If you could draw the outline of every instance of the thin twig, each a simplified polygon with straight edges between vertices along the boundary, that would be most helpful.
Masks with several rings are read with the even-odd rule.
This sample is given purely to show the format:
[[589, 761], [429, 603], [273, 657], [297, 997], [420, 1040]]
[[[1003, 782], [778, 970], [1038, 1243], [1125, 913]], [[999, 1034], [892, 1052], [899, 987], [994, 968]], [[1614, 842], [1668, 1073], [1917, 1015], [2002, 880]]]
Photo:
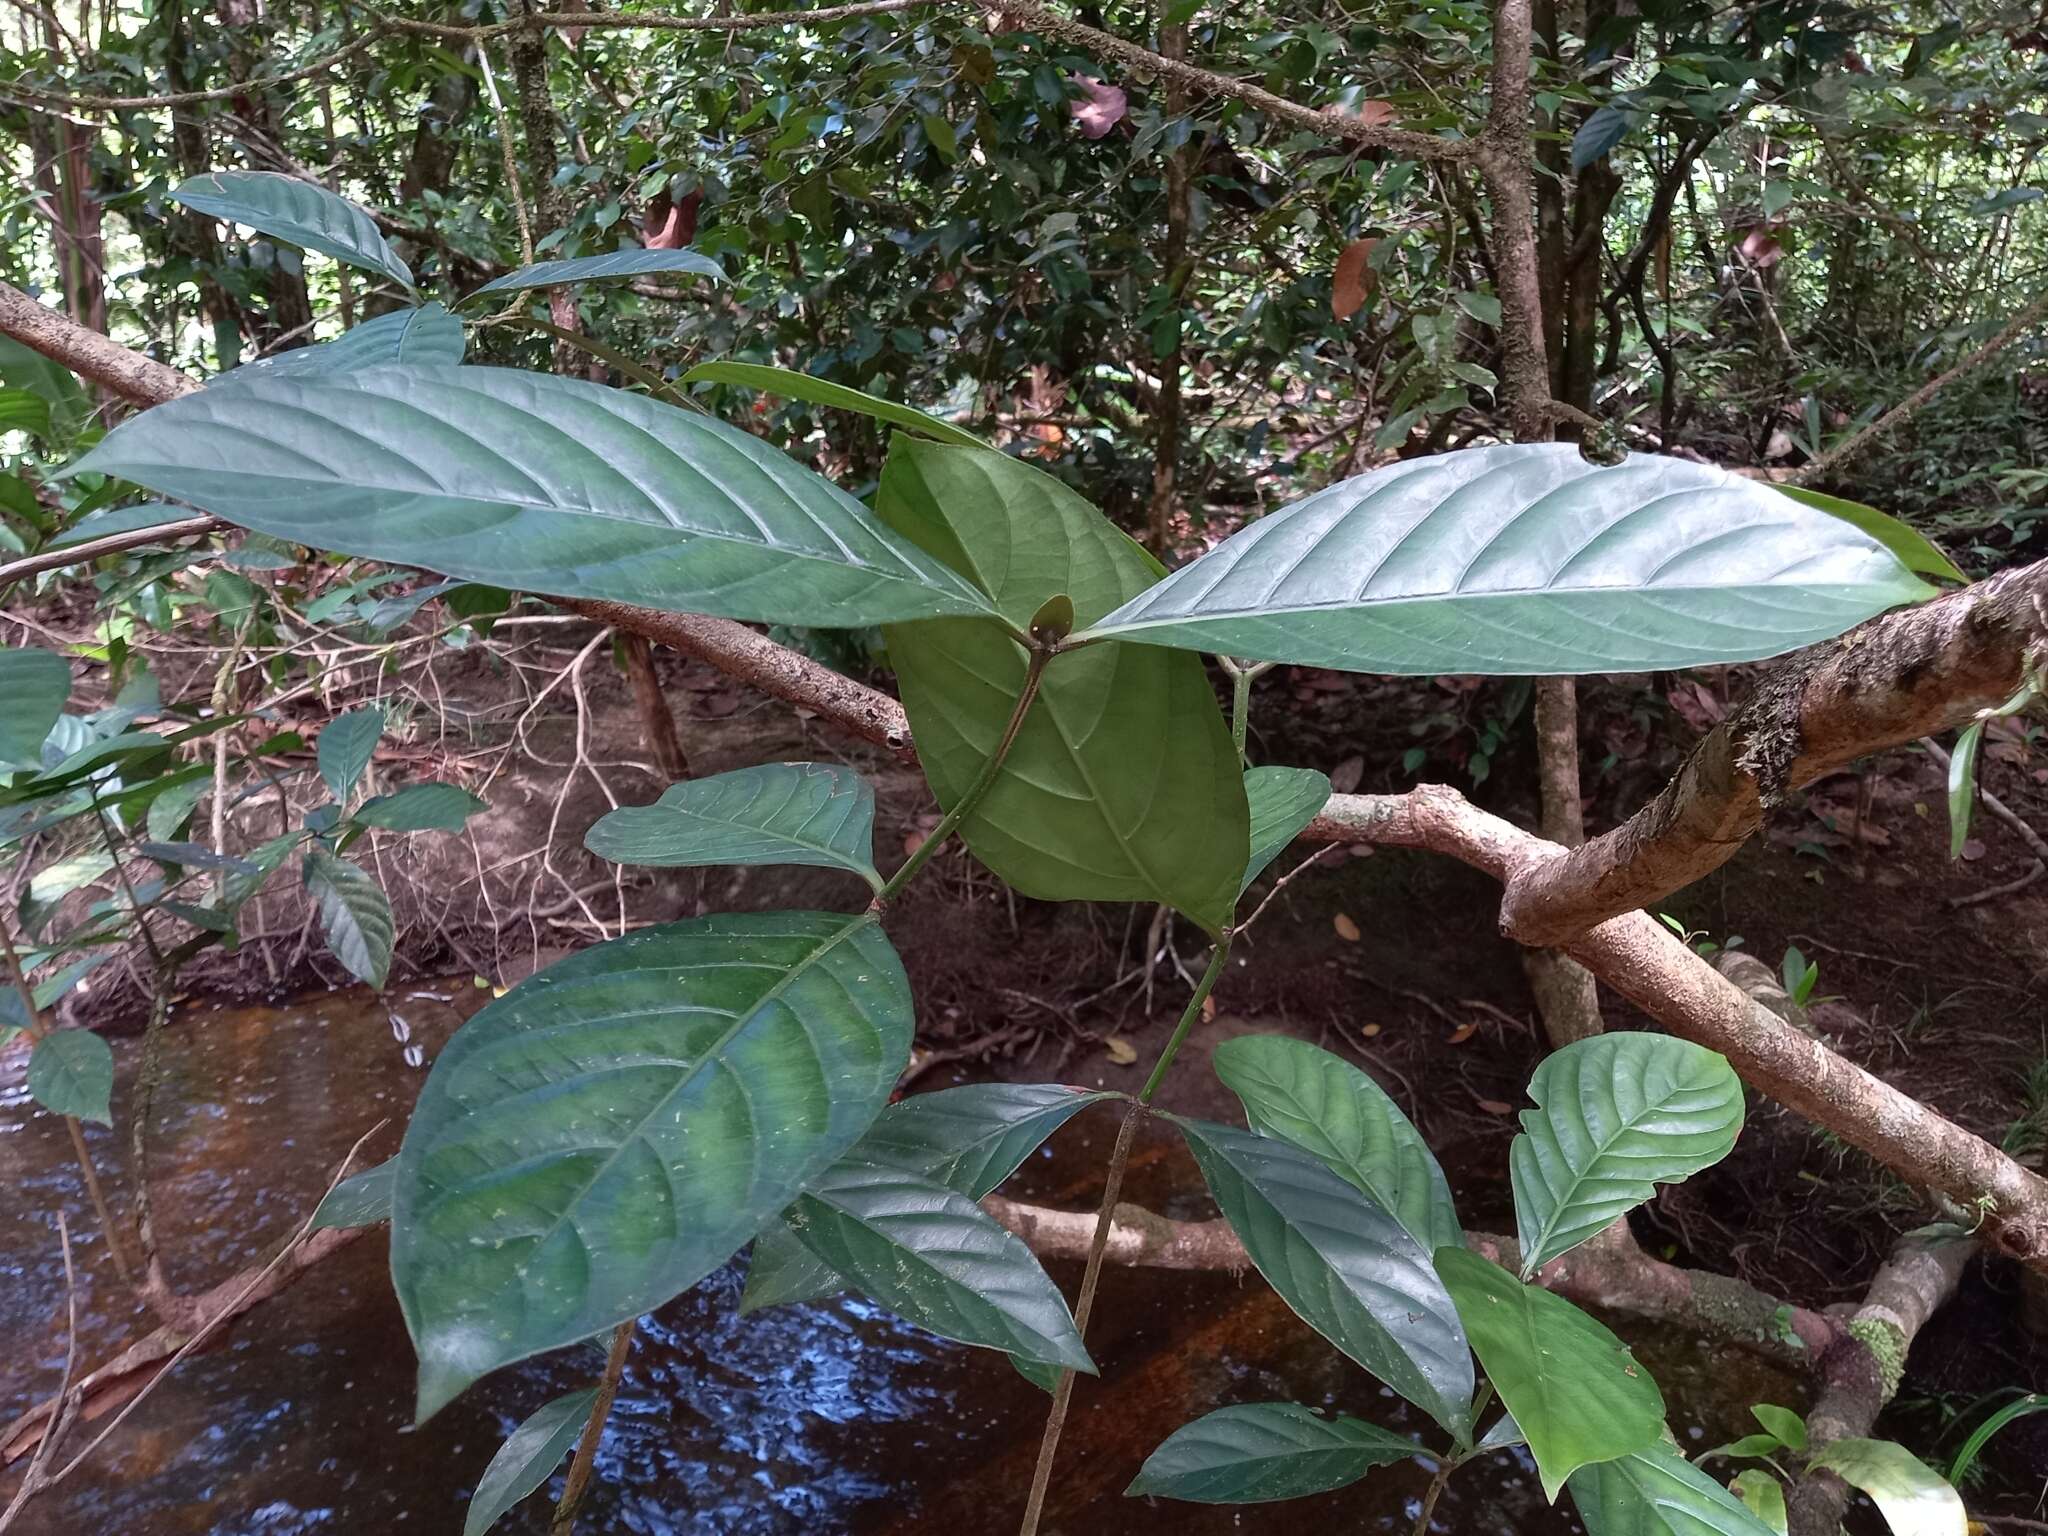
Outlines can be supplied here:
[[592, 1477], [596, 1455], [602, 1441], [605, 1425], [619, 1387], [638, 1321], [629, 1319], [615, 1329], [602, 1377], [550, 1526], [550, 1536], [571, 1536], [578, 1510]]

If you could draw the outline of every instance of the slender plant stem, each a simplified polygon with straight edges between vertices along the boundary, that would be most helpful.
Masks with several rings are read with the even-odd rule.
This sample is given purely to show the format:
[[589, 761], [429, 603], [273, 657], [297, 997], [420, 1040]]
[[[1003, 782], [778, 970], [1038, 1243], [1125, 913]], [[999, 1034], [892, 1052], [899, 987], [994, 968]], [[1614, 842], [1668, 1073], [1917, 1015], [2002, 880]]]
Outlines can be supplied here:
[[1426, 1490], [1412, 1536], [1426, 1536], [1437, 1504], [1448, 1480], [1458, 1463], [1454, 1457], [1447, 1456], [1439, 1460], [1435, 1474]]
[[1231, 719], [1233, 740], [1240, 764], [1246, 759], [1250, 694], [1252, 684], [1274, 665], [1269, 662], [1242, 663], [1228, 657], [1218, 657], [1224, 670], [1233, 680], [1232, 714]]
[[571, 1536], [578, 1508], [586, 1493], [593, 1474], [595, 1458], [603, 1437], [604, 1427], [618, 1390], [638, 1320], [628, 1320], [615, 1330], [607, 1360], [590, 1413], [572, 1460], [562, 1495], [556, 1507], [550, 1527], [550, 1536]]
[[[1104, 1186], [1074, 1312], [1076, 1331], [1085, 1338], [1137, 1127], [1221, 975], [1230, 949], [1231, 931], [1226, 929], [1215, 947], [1209, 963], [1142, 1090], [1127, 1109], [1109, 1158]], [[1054, 1391], [1019, 1536], [1037, 1536], [1058, 1447], [1068, 1414], [1076, 1378], [1074, 1370], [1061, 1371]]]
[[978, 805], [993, 786], [1039, 692], [1044, 671], [1056, 652], [1051, 646], [1033, 644], [1024, 683], [1003, 734], [973, 783], [875, 897], [874, 905], [879, 908], [895, 897], [910, 881], [952, 833]]

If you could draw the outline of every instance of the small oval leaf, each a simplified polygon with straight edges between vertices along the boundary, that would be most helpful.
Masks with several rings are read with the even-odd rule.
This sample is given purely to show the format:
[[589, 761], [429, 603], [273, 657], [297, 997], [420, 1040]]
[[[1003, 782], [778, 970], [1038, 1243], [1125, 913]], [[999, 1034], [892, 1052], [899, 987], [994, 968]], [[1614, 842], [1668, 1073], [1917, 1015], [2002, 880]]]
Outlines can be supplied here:
[[382, 988], [387, 979], [395, 941], [395, 925], [388, 899], [374, 878], [353, 864], [317, 847], [307, 853], [303, 866], [304, 885], [315, 900], [329, 947], [350, 973], [375, 988]]
[[36, 1043], [28, 1063], [25, 1083], [31, 1096], [50, 1112], [111, 1126], [110, 1099], [113, 1075], [113, 1060], [110, 1045], [97, 1034], [84, 1028], [55, 1029]]

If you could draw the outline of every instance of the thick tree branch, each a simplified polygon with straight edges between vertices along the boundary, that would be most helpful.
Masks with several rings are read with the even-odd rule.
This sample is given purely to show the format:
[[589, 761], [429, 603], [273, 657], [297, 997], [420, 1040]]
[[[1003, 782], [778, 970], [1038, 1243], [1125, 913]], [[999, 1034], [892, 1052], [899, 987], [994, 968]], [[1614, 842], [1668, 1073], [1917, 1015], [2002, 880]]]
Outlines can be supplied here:
[[137, 404], [157, 404], [200, 387], [177, 371], [129, 349], [43, 305], [12, 285], [0, 283], [0, 333], [12, 337], [92, 382], [98, 383]]

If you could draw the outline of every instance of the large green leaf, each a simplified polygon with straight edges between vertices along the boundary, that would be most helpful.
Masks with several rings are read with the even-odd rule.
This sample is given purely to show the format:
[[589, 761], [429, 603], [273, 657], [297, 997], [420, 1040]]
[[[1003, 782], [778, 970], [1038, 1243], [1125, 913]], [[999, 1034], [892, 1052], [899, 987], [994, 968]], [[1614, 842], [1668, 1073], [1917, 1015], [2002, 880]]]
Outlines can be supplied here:
[[1347, 1416], [1326, 1418], [1293, 1403], [1230, 1405], [1179, 1428], [1151, 1454], [1126, 1492], [1127, 1496], [1159, 1496], [1194, 1502], [1233, 1504], [1285, 1500], [1345, 1487], [1375, 1468], [1410, 1458], [1421, 1449], [1409, 1440], [1370, 1423]]
[[1249, 811], [1250, 856], [1238, 890], [1240, 895], [1293, 841], [1321, 811], [1333, 792], [1328, 777], [1315, 770], [1262, 764], [1247, 771], [1243, 776]]
[[1295, 1312], [1366, 1370], [1437, 1420], [1463, 1444], [1471, 1443], [1474, 1371], [1459, 1313], [1421, 1246], [1391, 1214], [1312, 1155], [1283, 1141], [1205, 1122], [1180, 1119], [1181, 1129], [1223, 1214], [1242, 1241], [1254, 1265]]
[[1589, 1536], [1774, 1536], [1770, 1529], [1738, 1498], [1680, 1456], [1674, 1448], [1660, 1438], [1648, 1448], [1582, 1468], [1571, 1476], [1569, 1488]]
[[981, 439], [945, 421], [910, 407], [800, 372], [773, 366], [724, 361], [699, 364], [683, 375], [685, 385], [702, 382], [733, 385], [806, 402], [850, 411], [897, 425], [922, 436], [968, 448], [986, 448]]
[[392, 278], [409, 290], [415, 286], [412, 273], [380, 233], [373, 219], [360, 207], [311, 182], [280, 173], [248, 171], [221, 171], [190, 178], [171, 191], [173, 200], [202, 213], [254, 229], [285, 242], [326, 255], [344, 263]]
[[1216, 1074], [1242, 1101], [1253, 1130], [1285, 1140], [1316, 1156], [1393, 1216], [1416, 1240], [1425, 1255], [1463, 1242], [1463, 1233], [1444, 1174], [1423, 1138], [1393, 1100], [1363, 1071], [1331, 1053], [1302, 1040], [1276, 1035], [1245, 1035], [1218, 1045], [1212, 1059]]
[[720, 865], [800, 865], [846, 869], [860, 875], [879, 891], [882, 882], [872, 863], [874, 795], [865, 778], [848, 768], [815, 763], [780, 763], [753, 767], [671, 785], [653, 805], [614, 809], [598, 820], [585, 836], [585, 847], [599, 856], [620, 864], [663, 867], [694, 867]]
[[320, 776], [337, 802], [345, 802], [367, 768], [386, 725], [386, 715], [381, 706], [370, 705], [350, 710], [335, 718], [321, 730], [316, 746], [316, 759]]
[[871, 915], [783, 913], [719, 916], [659, 927], [585, 949], [521, 983], [458, 1030], [430, 1072], [400, 1153], [394, 1196], [392, 1278], [421, 1357], [420, 1412], [429, 1415], [488, 1369], [584, 1338], [660, 1304], [724, 1263], [862, 1134], [882, 1108], [908, 1057], [913, 1022], [907, 981], [897, 957]]
[[[374, 878], [354, 864], [317, 847], [307, 853], [302, 868], [304, 885], [315, 901], [329, 947], [350, 973], [375, 988], [381, 988], [387, 979], [395, 941], [395, 925], [388, 899]], [[258, 864], [255, 876], [246, 878], [262, 879], [263, 867]]]
[[546, 1404], [518, 1426], [492, 1458], [478, 1484], [465, 1518], [462, 1536], [481, 1536], [515, 1505], [539, 1488], [577, 1441], [595, 1404], [598, 1389], [590, 1388], [563, 1395]]
[[70, 692], [71, 680], [68, 663], [55, 653], [35, 648], [11, 647], [0, 651], [0, 767], [40, 768], [42, 746], [60, 715]]
[[1611, 1331], [1563, 1298], [1524, 1284], [1494, 1263], [1460, 1246], [1438, 1249], [1434, 1262], [1489, 1380], [1527, 1441], [1548, 1498], [1553, 1499], [1576, 1468], [1641, 1451], [1660, 1441], [1665, 1405], [1655, 1382]]
[[1809, 1468], [1829, 1470], [1870, 1497], [1882, 1513], [1894, 1536], [1964, 1536], [1967, 1524], [1965, 1507], [1955, 1488], [1905, 1447], [1893, 1441], [1862, 1438], [1842, 1438], [1825, 1445], [1810, 1459]]
[[1341, 483], [1253, 524], [1088, 628], [1084, 634], [1370, 673], [1540, 675], [1654, 670], [1760, 658], [1825, 639], [1885, 609], [1932, 593], [1880, 540], [1849, 523], [1711, 466], [1641, 454], [1612, 467], [1590, 464], [1570, 444], [1489, 446], [1400, 463]]
[[623, 279], [660, 273], [686, 273], [724, 281], [726, 272], [716, 259], [691, 249], [628, 249], [589, 257], [544, 261], [523, 267], [479, 287], [461, 301], [465, 304], [486, 294], [611, 279]]
[[81, 1028], [64, 1028], [51, 1031], [37, 1042], [29, 1058], [25, 1084], [34, 1100], [53, 1113], [111, 1125], [110, 1100], [114, 1063], [109, 1045], [97, 1033]]
[[586, 382], [512, 370], [406, 364], [328, 375], [257, 378], [231, 389], [204, 389], [128, 419], [73, 468], [122, 477], [250, 528], [306, 544], [549, 595], [608, 599], [759, 621], [847, 627], [933, 615], [987, 613], [991, 604], [953, 571], [880, 526], [858, 502], [757, 439], [701, 415]]
[[1656, 1184], [1678, 1182], [1721, 1160], [1732, 1148], [1743, 1123], [1744, 1095], [1740, 1079], [1719, 1053], [1669, 1036], [1639, 1032], [1612, 1032], [1574, 1043], [1549, 1055], [1538, 1067], [1527, 1090], [1539, 1108], [1523, 1111], [1510, 1157], [1523, 1276], [1528, 1276], [1653, 1195]]
[[213, 380], [209, 387], [244, 383], [266, 378], [331, 374], [393, 364], [459, 364], [466, 346], [462, 323], [439, 302], [377, 316], [351, 328], [336, 339], [249, 362]]
[[809, 1184], [795, 1202], [788, 1222], [793, 1232], [822, 1261], [893, 1312], [942, 1337], [1008, 1352], [1028, 1361], [1091, 1372], [1095, 1370], [1060, 1293], [1023, 1243], [964, 1195], [918, 1176], [878, 1165], [842, 1160]]
[[[961, 829], [968, 847], [1020, 893], [1044, 899], [1150, 901], [1171, 905], [1212, 930], [1229, 922], [1245, 866], [1250, 832], [1241, 769], [1210, 683], [1197, 659], [1152, 648], [1111, 645], [1056, 656], [997, 782]], [[1143, 553], [1082, 499], [1048, 474], [1003, 455], [898, 436], [892, 445], [876, 504], [883, 521], [972, 580], [1012, 624], [1023, 628], [1048, 599], [1065, 594], [1085, 624], [1154, 579]], [[1001, 738], [1026, 675], [1026, 655], [996, 621], [948, 621], [888, 628], [885, 635], [924, 770], [942, 807], [958, 803]]]

